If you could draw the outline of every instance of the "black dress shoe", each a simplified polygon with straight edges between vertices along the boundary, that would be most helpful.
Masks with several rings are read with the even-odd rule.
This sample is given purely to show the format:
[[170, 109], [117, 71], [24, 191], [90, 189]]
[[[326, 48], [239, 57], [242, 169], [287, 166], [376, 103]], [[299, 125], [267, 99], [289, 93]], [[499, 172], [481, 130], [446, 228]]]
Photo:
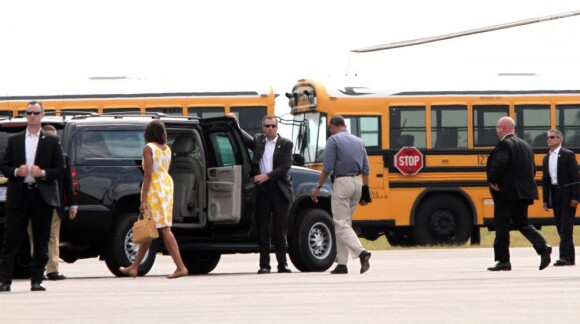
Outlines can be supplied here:
[[11, 285], [9, 284], [0, 284], [0, 292], [10, 292], [11, 290]]
[[46, 291], [46, 286], [45, 288], [42, 284], [38, 283], [35, 283], [31, 284], [31, 291]]
[[361, 252], [359, 256], [361, 265], [360, 273], [362, 274], [370, 269], [370, 265], [369, 261], [371, 257], [371, 253], [365, 250]]
[[63, 275], [58, 273], [59, 272], [55, 272], [51, 273], [48, 273], [46, 276], [47, 280], [55, 281], [59, 280], [63, 280], [66, 279], [66, 276]]
[[347, 274], [348, 272], [347, 266], [345, 265], [338, 264], [335, 268], [335, 269], [329, 272], [332, 274]]
[[545, 246], [541, 254], [541, 262], [539, 268], [539, 270], [543, 270], [544, 269], [549, 265], [551, 261], [551, 257], [552, 247], [548, 245]]
[[557, 266], [567, 266], [571, 265], [569, 261], [567, 260], [559, 259], [552, 265]]
[[271, 270], [269, 269], [271, 268], [261, 267], [258, 271], [257, 273], [260, 274], [265, 274], [270, 273]]
[[291, 269], [290, 269], [286, 266], [281, 266], [283, 267], [278, 267], [278, 273], [290, 273], [292, 272]]
[[492, 271], [511, 271], [511, 263], [509, 262], [498, 262], [492, 267], [487, 268], [487, 270]]

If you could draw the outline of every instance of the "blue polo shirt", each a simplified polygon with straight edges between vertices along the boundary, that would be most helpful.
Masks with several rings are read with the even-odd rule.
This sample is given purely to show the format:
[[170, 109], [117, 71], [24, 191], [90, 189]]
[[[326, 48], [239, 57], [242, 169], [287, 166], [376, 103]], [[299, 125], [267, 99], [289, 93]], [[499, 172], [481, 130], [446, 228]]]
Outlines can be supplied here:
[[334, 171], [335, 176], [369, 174], [369, 165], [367, 153], [364, 144], [363, 140], [349, 133], [346, 129], [342, 129], [334, 135], [330, 136], [326, 143], [323, 162], [323, 171], [330, 173]]

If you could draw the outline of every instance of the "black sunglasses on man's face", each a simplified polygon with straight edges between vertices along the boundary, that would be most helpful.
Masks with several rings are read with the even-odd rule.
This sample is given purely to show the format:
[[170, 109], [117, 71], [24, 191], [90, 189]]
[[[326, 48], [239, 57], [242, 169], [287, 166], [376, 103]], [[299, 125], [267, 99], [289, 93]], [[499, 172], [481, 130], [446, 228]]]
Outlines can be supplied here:
[[37, 116], [41, 114], [43, 112], [35, 111], [26, 111], [26, 113], [25, 111], [26, 115], [33, 115]]

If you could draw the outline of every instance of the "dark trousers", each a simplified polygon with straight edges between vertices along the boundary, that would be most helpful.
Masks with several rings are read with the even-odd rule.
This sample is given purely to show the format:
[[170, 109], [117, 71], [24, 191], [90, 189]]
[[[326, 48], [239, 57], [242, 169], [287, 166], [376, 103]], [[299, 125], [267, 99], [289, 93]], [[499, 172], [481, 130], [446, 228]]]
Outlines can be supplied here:
[[559, 251], [561, 260], [566, 260], [575, 265], [575, 249], [573, 239], [573, 231], [576, 211], [576, 207], [571, 207], [569, 201], [562, 200], [559, 190], [553, 186], [550, 192], [551, 204], [554, 211], [554, 216], [556, 221], [556, 225], [560, 239]]
[[546, 241], [536, 229], [528, 223], [528, 201], [522, 200], [511, 201], [509, 200], [496, 200], [494, 207], [494, 220], [496, 228], [496, 236], [494, 242], [494, 250], [495, 260], [501, 262], [510, 262], [510, 256], [509, 252], [510, 236], [509, 231], [510, 227], [510, 222], [530, 241], [538, 254], [541, 254], [546, 247]]
[[37, 189], [29, 189], [23, 188], [22, 199], [18, 206], [12, 206], [7, 210], [3, 244], [0, 254], [0, 282], [4, 283], [11, 284], [13, 276], [13, 269], [15, 261], [23, 241], [27, 236], [27, 227], [30, 219], [32, 227], [34, 245], [32, 259], [30, 266], [31, 278], [31, 283], [41, 283], [45, 267], [48, 260], [48, 246], [52, 217], [53, 207], [47, 205], [44, 201]]
[[287, 262], [286, 255], [288, 247], [287, 240], [288, 216], [290, 203], [276, 184], [272, 182], [268, 181], [263, 184], [259, 185], [257, 191], [257, 220], [259, 236], [260, 260], [260, 267], [270, 268], [271, 236], [275, 246], [276, 256], [279, 268], [287, 266]]

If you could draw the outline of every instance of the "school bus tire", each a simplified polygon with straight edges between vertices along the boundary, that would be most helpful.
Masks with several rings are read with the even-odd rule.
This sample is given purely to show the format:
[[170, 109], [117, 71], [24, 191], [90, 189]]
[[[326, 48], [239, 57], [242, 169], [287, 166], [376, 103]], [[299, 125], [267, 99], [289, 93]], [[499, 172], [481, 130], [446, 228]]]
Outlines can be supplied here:
[[324, 210], [316, 208], [317, 209], [308, 209], [301, 211], [299, 216], [295, 219], [293, 229], [289, 238], [289, 248], [288, 253], [293, 264], [299, 271], [306, 272], [320, 272], [328, 270], [334, 262], [336, 257], [336, 247], [334, 231], [334, 226], [331, 215]]
[[466, 204], [456, 197], [449, 195], [437, 195], [426, 198], [420, 205], [413, 229], [413, 234], [416, 244], [421, 245], [463, 245], [469, 240], [472, 230], [472, 216]]

